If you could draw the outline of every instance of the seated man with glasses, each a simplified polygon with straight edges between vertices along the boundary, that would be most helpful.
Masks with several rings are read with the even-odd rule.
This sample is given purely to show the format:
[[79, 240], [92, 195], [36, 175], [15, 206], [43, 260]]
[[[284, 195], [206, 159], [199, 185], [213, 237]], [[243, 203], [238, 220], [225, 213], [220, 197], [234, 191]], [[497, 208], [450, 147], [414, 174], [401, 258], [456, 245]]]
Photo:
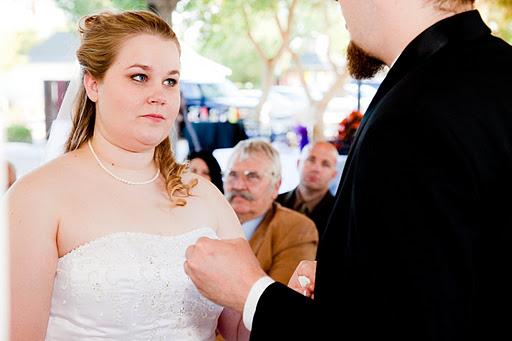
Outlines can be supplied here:
[[281, 182], [281, 166], [278, 152], [270, 143], [257, 139], [242, 140], [236, 145], [228, 162], [224, 180], [224, 193], [241, 222], [245, 235], [265, 272], [276, 281], [286, 284], [301, 260], [315, 260], [318, 239], [318, 233], [313, 221], [299, 213], [284, 207], [275, 202]]

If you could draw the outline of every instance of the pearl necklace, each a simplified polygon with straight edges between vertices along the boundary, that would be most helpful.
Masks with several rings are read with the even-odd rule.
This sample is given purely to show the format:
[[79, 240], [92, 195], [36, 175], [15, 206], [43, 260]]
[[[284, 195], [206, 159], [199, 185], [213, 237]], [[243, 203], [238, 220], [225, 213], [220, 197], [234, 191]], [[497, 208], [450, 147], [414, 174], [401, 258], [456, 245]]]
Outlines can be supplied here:
[[128, 180], [120, 177], [112, 173], [109, 169], [105, 167], [96, 154], [91, 144], [90, 140], [88, 140], [88, 145], [91, 152], [98, 164], [104, 171], [115, 179], [123, 183], [130, 185], [143, 185], [148, 184], [153, 182], [159, 177], [160, 173], [160, 169], [158, 167], [156, 174], [150, 179], [145, 181], [137, 182]]

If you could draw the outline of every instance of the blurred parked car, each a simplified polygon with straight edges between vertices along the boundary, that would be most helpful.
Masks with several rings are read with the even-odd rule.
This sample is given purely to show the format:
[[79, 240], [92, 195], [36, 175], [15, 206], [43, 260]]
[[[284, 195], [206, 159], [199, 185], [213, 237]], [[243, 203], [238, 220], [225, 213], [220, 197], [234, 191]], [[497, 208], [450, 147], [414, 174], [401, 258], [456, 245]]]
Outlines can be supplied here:
[[338, 133], [338, 127], [339, 123], [354, 111], [365, 112], [374, 96], [382, 80], [380, 79], [375, 79], [358, 81], [353, 79], [351, 79], [345, 83], [336, 96], [330, 100], [323, 115], [324, 133], [325, 137], [328, 139], [334, 138]]
[[[232, 81], [227, 80], [216, 82], [203, 82], [181, 81], [182, 96], [185, 102], [190, 121], [203, 120], [215, 121], [238, 120], [243, 120], [248, 136], [259, 135], [273, 136], [286, 134], [299, 124], [312, 125], [314, 119], [311, 107], [305, 92], [301, 86], [289, 86], [279, 85], [271, 87], [267, 99], [263, 105], [260, 116], [256, 116], [256, 108], [261, 97], [261, 89], [240, 90]], [[337, 127], [340, 122], [353, 111], [358, 109], [358, 101], [360, 111], [364, 113], [380, 84], [380, 80], [367, 80], [359, 82], [351, 79], [343, 87], [338, 96], [331, 99], [323, 115], [324, 133], [327, 138], [337, 135]], [[313, 99], [318, 100], [324, 95], [319, 91], [313, 91], [312, 95]]]
[[243, 95], [233, 82], [227, 80], [216, 82], [206, 82], [180, 81], [182, 95], [182, 99], [185, 103], [186, 109], [189, 115], [188, 117], [190, 121], [202, 120], [215, 121], [225, 121], [233, 118], [229, 117], [230, 113], [236, 115], [236, 119], [241, 119], [251, 115], [257, 104], [257, 100]]
[[292, 104], [287, 98], [278, 94], [271, 94], [270, 98], [263, 106], [261, 115], [257, 117], [256, 110], [261, 94], [260, 90], [248, 91], [238, 89], [234, 83], [229, 80], [214, 82], [202, 82], [181, 80], [182, 101], [184, 101], [189, 121], [227, 121], [234, 122], [239, 120], [243, 121], [246, 131], [249, 136], [273, 135], [286, 133], [294, 120], [294, 112]]
[[[302, 116], [306, 113], [307, 105], [304, 103], [296, 101], [278, 92], [272, 86], [265, 102], [262, 107], [260, 117], [256, 118], [261, 128], [269, 131], [269, 135], [278, 135], [285, 134], [291, 130], [300, 121]], [[249, 90], [242, 90], [240, 91], [244, 96], [253, 98], [256, 104], [259, 103], [262, 92], [258, 89], [251, 89]]]
[[[271, 125], [273, 130], [280, 132], [289, 131], [299, 123], [310, 127], [314, 122], [313, 112], [306, 94], [302, 86], [293, 86], [277, 85], [271, 87], [267, 100], [263, 106], [262, 113], [262, 117], [264, 121]], [[325, 138], [331, 138], [337, 135], [338, 129], [338, 125], [345, 117], [358, 108], [358, 95], [360, 110], [364, 113], [375, 93], [381, 81], [375, 80], [362, 81], [359, 85], [356, 80], [349, 80], [340, 91], [338, 96], [332, 98], [328, 104], [323, 115], [324, 131]], [[261, 95], [261, 90], [242, 90], [242, 92], [258, 99]], [[314, 100], [319, 100], [325, 95], [319, 91], [313, 91], [311, 94]]]

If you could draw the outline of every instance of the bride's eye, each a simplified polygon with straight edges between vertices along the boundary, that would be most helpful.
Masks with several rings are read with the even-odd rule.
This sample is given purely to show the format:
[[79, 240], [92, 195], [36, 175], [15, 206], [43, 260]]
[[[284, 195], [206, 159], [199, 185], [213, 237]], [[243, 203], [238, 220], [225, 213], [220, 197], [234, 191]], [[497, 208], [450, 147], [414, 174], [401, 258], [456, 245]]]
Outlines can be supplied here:
[[173, 87], [174, 86], [179, 82], [177, 80], [172, 78], [169, 78], [165, 80], [163, 84], [169, 86]]
[[132, 78], [132, 79], [139, 82], [142, 82], [147, 80], [147, 76], [143, 74], [136, 74], [130, 77]]

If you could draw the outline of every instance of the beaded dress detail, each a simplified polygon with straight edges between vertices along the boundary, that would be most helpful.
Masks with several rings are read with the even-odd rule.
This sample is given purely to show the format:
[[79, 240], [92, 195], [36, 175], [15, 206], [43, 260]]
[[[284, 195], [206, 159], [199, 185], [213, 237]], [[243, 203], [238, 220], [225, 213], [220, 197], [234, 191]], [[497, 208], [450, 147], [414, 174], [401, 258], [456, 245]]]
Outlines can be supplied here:
[[186, 248], [202, 236], [217, 238], [215, 232], [210, 228], [201, 228], [176, 236], [168, 236], [134, 232], [116, 232], [91, 241], [73, 250], [59, 259], [52, 296], [50, 315], [46, 337], [46, 341], [98, 340], [214, 340], [217, 320], [223, 308], [202, 297], [183, 270]]

